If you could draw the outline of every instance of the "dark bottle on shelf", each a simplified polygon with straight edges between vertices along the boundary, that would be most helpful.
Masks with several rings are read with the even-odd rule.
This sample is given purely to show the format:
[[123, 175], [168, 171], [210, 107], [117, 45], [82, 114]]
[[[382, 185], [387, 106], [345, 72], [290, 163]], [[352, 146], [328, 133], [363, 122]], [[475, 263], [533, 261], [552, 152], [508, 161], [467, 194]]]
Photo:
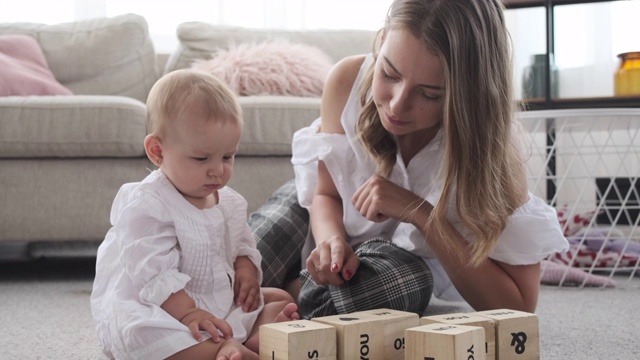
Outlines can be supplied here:
[[[523, 84], [522, 93], [523, 98], [545, 98], [545, 71], [546, 54], [534, 54], [531, 58], [532, 62], [530, 66], [525, 67], [523, 74]], [[558, 97], [559, 90], [558, 77], [558, 70], [554, 63], [552, 55], [551, 56], [550, 76], [551, 84], [551, 97], [553, 98]]]

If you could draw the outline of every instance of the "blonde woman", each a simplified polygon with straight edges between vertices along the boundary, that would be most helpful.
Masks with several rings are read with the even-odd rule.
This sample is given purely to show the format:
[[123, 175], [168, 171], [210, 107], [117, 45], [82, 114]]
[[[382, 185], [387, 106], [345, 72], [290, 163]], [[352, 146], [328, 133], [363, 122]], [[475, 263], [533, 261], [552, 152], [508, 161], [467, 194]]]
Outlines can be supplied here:
[[[502, 308], [534, 311], [538, 300], [540, 261], [551, 253], [568, 249], [553, 208], [527, 191], [522, 147], [514, 119], [509, 38], [505, 25], [502, 4], [497, 0], [394, 0], [372, 53], [350, 57], [337, 63], [325, 82], [320, 119], [295, 134], [293, 145], [296, 187], [300, 204], [309, 210], [311, 227], [307, 253], [301, 258], [306, 267], [300, 274], [301, 285], [298, 303], [303, 318], [385, 307], [424, 313], [432, 296], [447, 300], [464, 300], [476, 310]], [[259, 240], [259, 249], [281, 245], [264, 238]], [[296, 293], [294, 280], [290, 289]]]

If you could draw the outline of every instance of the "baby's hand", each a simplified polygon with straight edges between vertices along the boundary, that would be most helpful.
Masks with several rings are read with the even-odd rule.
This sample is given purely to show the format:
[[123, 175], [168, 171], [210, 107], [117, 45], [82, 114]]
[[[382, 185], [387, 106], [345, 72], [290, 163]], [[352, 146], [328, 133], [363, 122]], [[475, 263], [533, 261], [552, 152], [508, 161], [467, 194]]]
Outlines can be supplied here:
[[234, 287], [235, 300], [237, 305], [242, 307], [244, 312], [254, 311], [259, 306], [260, 298], [260, 285], [257, 281], [256, 277], [247, 276], [242, 274], [243, 273], [236, 272], [236, 279]]
[[247, 312], [256, 310], [260, 303], [260, 285], [257, 280], [257, 270], [251, 261], [246, 257], [238, 257], [234, 266], [236, 271], [235, 275], [234, 292], [236, 304], [242, 307], [243, 311]]
[[233, 337], [233, 332], [231, 327], [225, 320], [218, 318], [206, 311], [198, 308], [195, 308], [180, 320], [180, 321], [189, 328], [194, 338], [199, 341], [203, 340], [200, 330], [207, 331], [211, 336], [213, 341], [217, 343], [223, 339], [229, 339]]

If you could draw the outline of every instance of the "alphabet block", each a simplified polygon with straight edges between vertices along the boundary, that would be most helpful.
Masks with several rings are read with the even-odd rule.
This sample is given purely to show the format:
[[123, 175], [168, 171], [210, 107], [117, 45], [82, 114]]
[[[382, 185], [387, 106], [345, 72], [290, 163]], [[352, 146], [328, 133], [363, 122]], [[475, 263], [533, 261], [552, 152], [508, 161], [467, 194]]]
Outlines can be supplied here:
[[485, 341], [483, 328], [474, 326], [433, 323], [434, 324], [423, 325], [405, 330], [405, 337], [406, 341], [405, 356], [405, 360], [486, 360], [484, 346]]
[[447, 314], [428, 316], [420, 318], [420, 325], [424, 325], [436, 323], [441, 323], [459, 325], [478, 326], [483, 328], [485, 333], [485, 343], [484, 347], [486, 359], [489, 360], [496, 360], [495, 351], [495, 320], [485, 317], [476, 315], [472, 313], [451, 313]]
[[260, 325], [259, 332], [259, 337], [260, 341], [259, 346], [260, 360], [299, 360], [303, 359], [324, 360], [336, 360], [336, 330], [334, 327], [317, 322], [306, 320], [296, 320], [292, 321]]
[[483, 311], [472, 313], [495, 320], [496, 324], [496, 359], [501, 360], [508, 360], [512, 359], [525, 360], [540, 360], [540, 348], [538, 318], [535, 314], [531, 313], [507, 309], [501, 309], [497, 310]]
[[330, 325], [336, 328], [337, 340], [337, 360], [344, 360], [363, 359], [370, 360], [384, 360], [384, 330], [383, 321], [379, 318], [368, 316], [358, 316], [354, 314], [347, 314], [313, 318], [312, 321]]
[[419, 326], [419, 317], [416, 313], [402, 311], [391, 309], [382, 308], [380, 309], [370, 310], [352, 313], [350, 315], [362, 317], [369, 317], [379, 319], [382, 323], [384, 340], [383, 344], [384, 348], [384, 360], [404, 360], [405, 342], [404, 332], [408, 328]]

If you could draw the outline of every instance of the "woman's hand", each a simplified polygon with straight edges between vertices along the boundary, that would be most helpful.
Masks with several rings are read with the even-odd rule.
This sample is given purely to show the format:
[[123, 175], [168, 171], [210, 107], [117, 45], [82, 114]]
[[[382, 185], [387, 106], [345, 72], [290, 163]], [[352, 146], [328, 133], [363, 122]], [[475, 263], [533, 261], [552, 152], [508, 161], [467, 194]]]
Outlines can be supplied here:
[[[194, 338], [199, 341], [203, 340], [200, 330], [208, 332], [211, 336], [213, 341], [217, 343], [225, 339], [229, 339], [233, 337], [232, 327], [224, 320], [216, 317], [210, 313], [199, 308], [193, 308], [179, 321], [189, 328]], [[220, 335], [221, 332], [222, 338]]]
[[306, 262], [306, 266], [310, 275], [317, 284], [322, 285], [330, 284], [335, 286], [339, 286], [343, 284], [345, 280], [349, 280], [357, 270], [359, 266], [359, 259], [354, 252], [352, 247], [348, 244], [344, 238], [340, 236], [334, 236], [326, 240], [318, 242], [315, 249], [311, 253]]
[[397, 185], [383, 177], [378, 175], [372, 175], [356, 192], [352, 198], [352, 203], [361, 215], [374, 222], [382, 222], [390, 218], [405, 222], [411, 222], [415, 211], [421, 206], [427, 203], [426, 201], [410, 191]]

